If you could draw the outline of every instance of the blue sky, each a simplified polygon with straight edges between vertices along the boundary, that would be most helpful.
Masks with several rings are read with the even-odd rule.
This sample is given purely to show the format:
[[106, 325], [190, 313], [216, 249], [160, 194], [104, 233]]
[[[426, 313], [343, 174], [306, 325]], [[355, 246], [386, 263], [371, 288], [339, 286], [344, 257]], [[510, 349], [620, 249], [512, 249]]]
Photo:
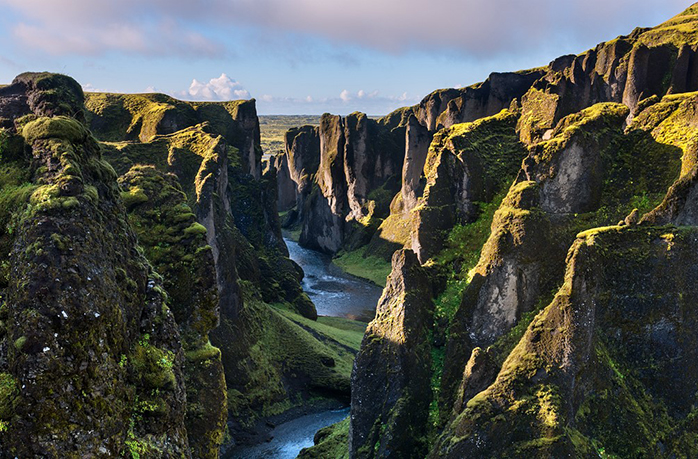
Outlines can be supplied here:
[[325, 112], [345, 114], [358, 110], [377, 116], [417, 101], [437, 88], [465, 86], [481, 81], [492, 71], [511, 71], [544, 65], [559, 55], [582, 52], [600, 42], [628, 33], [636, 26], [654, 26], [683, 11], [692, 2], [675, 0], [358, 0], [347, 1], [329, 0], [0, 0], [0, 83], [8, 83], [21, 71], [53, 71], [71, 75], [88, 90], [116, 92], [163, 92], [182, 99], [219, 100], [255, 97], [259, 114], [319, 114]]

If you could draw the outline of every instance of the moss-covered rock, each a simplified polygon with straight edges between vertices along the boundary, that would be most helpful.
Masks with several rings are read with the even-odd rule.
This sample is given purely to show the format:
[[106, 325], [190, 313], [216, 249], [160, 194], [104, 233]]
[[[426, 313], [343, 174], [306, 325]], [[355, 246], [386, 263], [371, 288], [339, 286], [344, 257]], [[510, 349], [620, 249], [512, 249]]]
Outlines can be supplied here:
[[429, 335], [432, 322], [433, 308], [429, 282], [414, 253], [406, 250], [396, 251], [393, 260], [393, 269], [382, 297], [377, 307], [376, 318], [370, 323], [363, 340], [352, 374], [352, 390], [351, 423], [349, 433], [349, 445], [350, 457], [366, 458], [385, 457], [392, 455], [399, 457], [423, 457], [426, 452], [428, 411], [431, 398], [430, 374], [431, 370], [431, 357]]
[[[206, 228], [198, 223], [175, 176], [171, 174], [164, 174], [152, 166], [135, 166], [119, 178], [123, 196], [141, 196], [141, 199], [126, 201], [130, 222], [135, 229], [146, 256], [163, 278], [163, 285], [167, 293], [166, 303], [179, 325], [185, 354], [184, 374], [187, 392], [187, 415], [185, 419], [191, 451], [194, 457], [215, 458], [222, 442], [227, 416], [226, 388], [220, 350], [210, 345], [207, 334], [219, 324], [219, 302], [212, 251], [206, 240]], [[137, 350], [141, 364], [153, 367], [158, 370], [170, 360], [168, 355], [151, 347], [141, 345]], [[161, 372], [149, 378], [159, 378], [161, 384], [168, 382], [169, 374]]]
[[447, 429], [431, 453], [432, 457], [494, 456], [516, 457], [524, 454], [531, 457], [563, 456], [590, 457], [601, 454], [623, 457], [691, 456], [690, 438], [695, 436], [695, 428], [689, 419], [695, 394], [692, 388], [695, 346], [692, 342], [694, 315], [689, 305], [696, 293], [689, 280], [693, 275], [696, 236], [694, 229], [612, 227], [582, 233], [570, 251], [565, 282], [552, 303], [535, 318], [521, 340], [508, 357], [494, 383], [469, 401], [464, 410]]
[[490, 238], [483, 248], [479, 263], [470, 274], [470, 281], [451, 326], [441, 391], [442, 419], [449, 417], [467, 359], [459, 356], [468, 355], [475, 346], [490, 346], [510, 331], [527, 312], [541, 306], [540, 301], [560, 284], [567, 249], [580, 229], [616, 223], [640, 203], [645, 212], [658, 202], [661, 194], [678, 174], [681, 149], [655, 140], [656, 128], [650, 125], [639, 125], [625, 132], [621, 129], [629, 110], [618, 104], [601, 104], [563, 119], [552, 132], [552, 138], [531, 147], [518, 178], [495, 215]]
[[457, 224], [471, 223], [478, 215], [478, 203], [490, 202], [496, 194], [513, 180], [521, 161], [526, 156], [526, 149], [519, 141], [515, 128], [518, 115], [503, 110], [500, 114], [471, 123], [457, 125], [439, 132], [432, 142], [424, 170], [427, 182], [425, 190], [419, 206], [412, 211], [412, 247], [422, 264], [442, 250], [444, 239], [444, 234]]
[[[5, 173], [20, 172], [2, 184], [3, 201], [2, 258], [3, 271], [0, 349], [0, 371], [2, 375], [2, 423], [0, 447], [1, 456], [47, 456], [151, 454], [178, 456], [190, 455], [184, 419], [186, 400], [182, 373], [183, 355], [176, 319], [167, 307], [161, 281], [140, 250], [120, 200], [115, 171], [102, 159], [98, 143], [76, 120], [62, 116], [46, 117], [41, 115], [66, 113], [77, 116], [72, 105], [82, 94], [78, 84], [66, 77], [46, 75], [23, 75], [10, 87], [14, 90], [26, 89], [24, 95], [35, 110], [32, 121], [18, 124], [22, 131], [11, 129], [2, 149]], [[65, 83], [43, 99], [30, 93], [37, 88], [44, 88]], [[23, 134], [21, 150], [14, 149]], [[59, 96], [64, 93], [70, 96], [63, 102]]]
[[286, 226], [300, 228], [299, 241], [301, 245], [335, 255], [340, 249], [352, 250], [368, 243], [382, 220], [389, 214], [389, 204], [399, 187], [398, 178], [401, 173], [402, 156], [404, 152], [404, 127], [388, 130], [381, 124], [361, 113], [353, 113], [345, 118], [328, 114], [322, 116], [320, 126], [315, 128], [308, 126], [291, 130], [286, 135], [286, 161], [290, 169], [290, 178], [296, 185], [296, 208]]
[[350, 419], [347, 418], [342, 421], [319, 430], [314, 437], [314, 446], [309, 448], [304, 448], [299, 454], [298, 459], [321, 459], [325, 458], [344, 459], [349, 459], [348, 439]]
[[3, 112], [2, 118], [4, 125], [16, 122], [25, 116], [42, 117], [49, 117], [61, 115], [71, 117], [84, 122], [84, 95], [81, 86], [74, 80], [68, 76], [45, 72], [27, 72], [16, 77], [10, 85], [0, 88], [0, 112]]

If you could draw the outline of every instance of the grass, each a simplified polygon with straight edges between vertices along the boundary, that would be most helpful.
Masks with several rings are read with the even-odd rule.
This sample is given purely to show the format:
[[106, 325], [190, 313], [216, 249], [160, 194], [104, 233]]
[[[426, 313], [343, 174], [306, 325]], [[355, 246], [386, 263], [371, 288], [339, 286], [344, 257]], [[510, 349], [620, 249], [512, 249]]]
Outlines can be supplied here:
[[320, 122], [320, 116], [296, 115], [269, 115], [267, 116], [259, 116], [261, 144], [264, 154], [274, 154], [285, 151], [285, 142], [284, 138], [285, 134], [290, 128], [308, 125], [319, 126]]
[[369, 255], [365, 255], [365, 250], [362, 248], [355, 251], [347, 252], [343, 252], [332, 261], [346, 272], [353, 275], [370, 281], [385, 288], [387, 276], [391, 273], [391, 263], [382, 258]]
[[355, 350], [358, 352], [367, 324], [359, 321], [336, 317], [320, 316], [316, 322], [294, 313], [283, 307], [274, 307], [276, 312], [305, 329], [322, 341], [330, 340]]
[[319, 441], [314, 447], [303, 449], [298, 457], [301, 459], [317, 459], [324, 458], [347, 459], [349, 456], [348, 445], [350, 421], [349, 417], [337, 423], [322, 429], [315, 435]]

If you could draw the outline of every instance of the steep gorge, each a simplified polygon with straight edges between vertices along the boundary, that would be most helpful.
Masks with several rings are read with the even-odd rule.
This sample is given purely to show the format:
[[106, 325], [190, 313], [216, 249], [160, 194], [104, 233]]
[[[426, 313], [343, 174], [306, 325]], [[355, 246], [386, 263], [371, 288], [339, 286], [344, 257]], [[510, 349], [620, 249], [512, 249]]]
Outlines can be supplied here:
[[[324, 114], [319, 127], [299, 127], [286, 133], [286, 152], [263, 167], [255, 100], [218, 103], [183, 102], [161, 94], [87, 94], [69, 76], [25, 72], [0, 92], [0, 457], [215, 457], [235, 445], [264, 438], [265, 424], [277, 416], [291, 416], [325, 400], [351, 400], [350, 418], [318, 432], [315, 445], [299, 457], [692, 457], [696, 455], [696, 292], [698, 194], [698, 5], [694, 6], [656, 28], [640, 29], [577, 56], [564, 56], [541, 68], [513, 73], [495, 73], [479, 85], [433, 92], [416, 106], [400, 109], [376, 121], [358, 112], [345, 117]], [[280, 224], [296, 231], [301, 244], [336, 256], [379, 260], [392, 271], [359, 348], [342, 324], [323, 321], [301, 286], [304, 271], [289, 259]]]
[[3, 289], [0, 315], [0, 456], [59, 457], [115, 456], [150, 457], [218, 457], [220, 449], [264, 437], [266, 417], [303, 410], [329, 399], [348, 400], [351, 366], [356, 351], [346, 340], [347, 332], [332, 325], [315, 323], [316, 309], [299, 285], [304, 272], [290, 260], [278, 224], [275, 174], [262, 175], [258, 123], [253, 101], [203, 104], [181, 102], [163, 95], [86, 94], [70, 77], [46, 73], [26, 73], [0, 89], [0, 152], [3, 160], [2, 191]]
[[[351, 418], [319, 434], [317, 451], [348, 451], [348, 457], [595, 457], [606, 454], [621, 457], [690, 457], [694, 454], [691, 381], [694, 290], [684, 281], [692, 275], [695, 162], [697, 77], [693, 67], [698, 41], [696, 5], [656, 28], [639, 30], [582, 54], [560, 58], [543, 68], [515, 74], [493, 74], [488, 81], [465, 89], [436, 91], [416, 106], [399, 110], [377, 122], [400, 127], [406, 134], [401, 191], [394, 193], [390, 214], [374, 224], [376, 235], [399, 234], [400, 257], [417, 257], [429, 285], [416, 284], [396, 260], [380, 305], [391, 305], [370, 324], [354, 368]], [[433, 318], [423, 332], [405, 324], [419, 314]], [[408, 434], [414, 446], [400, 451], [405, 442], [391, 443]], [[430, 290], [434, 296], [414, 303], [410, 299]], [[390, 374], [391, 385], [374, 382], [384, 374]], [[425, 362], [430, 369], [419, 377], [414, 374]], [[396, 359], [414, 359], [411, 364], [396, 363]], [[431, 379], [431, 388], [423, 388], [425, 378]], [[371, 242], [364, 253], [376, 252]], [[311, 448], [303, 457], [315, 457]]]

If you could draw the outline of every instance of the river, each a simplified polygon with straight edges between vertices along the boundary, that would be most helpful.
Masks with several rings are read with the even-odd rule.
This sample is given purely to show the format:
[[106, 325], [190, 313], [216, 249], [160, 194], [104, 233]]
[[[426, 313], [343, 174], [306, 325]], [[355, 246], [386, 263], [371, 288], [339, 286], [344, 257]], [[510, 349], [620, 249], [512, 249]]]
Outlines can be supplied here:
[[[302, 286], [315, 305], [319, 315], [342, 317], [369, 322], [375, 314], [375, 308], [383, 288], [362, 279], [346, 274], [338, 267], [332, 263], [330, 256], [311, 250], [300, 247], [297, 243], [289, 239], [285, 239], [291, 258], [303, 268], [305, 275]], [[349, 408], [338, 410], [325, 411], [300, 417], [278, 425], [271, 432], [273, 439], [269, 442], [237, 449], [232, 452], [231, 459], [294, 459], [303, 448], [312, 446], [315, 433], [322, 428], [340, 421], [348, 416]]]
[[303, 288], [315, 305], [319, 315], [342, 317], [368, 322], [374, 318], [376, 305], [382, 293], [382, 288], [372, 283], [345, 273], [331, 261], [331, 257], [325, 254], [304, 248], [292, 240], [285, 239], [291, 258], [303, 268], [305, 275], [302, 285]]

